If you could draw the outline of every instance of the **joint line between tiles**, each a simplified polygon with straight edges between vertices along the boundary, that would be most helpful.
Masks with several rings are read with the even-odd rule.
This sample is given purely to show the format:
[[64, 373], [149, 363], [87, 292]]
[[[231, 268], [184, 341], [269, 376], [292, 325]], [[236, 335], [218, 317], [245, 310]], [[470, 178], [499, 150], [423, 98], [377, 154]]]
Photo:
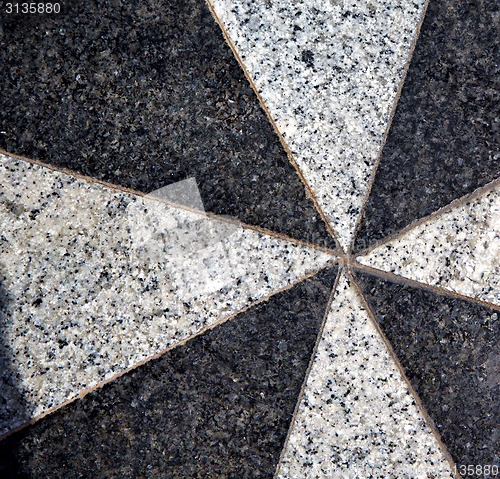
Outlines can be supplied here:
[[449, 290], [424, 283], [389, 272], [361, 264], [354, 261], [348, 263], [351, 268], [359, 270], [377, 277], [386, 280], [400, 284], [402, 283], [413, 287], [430, 291], [434, 293], [453, 297], [459, 299], [468, 301], [500, 311], [500, 305], [497, 305], [480, 300]]
[[291, 243], [303, 246], [329, 254], [333, 256], [338, 256], [343, 252], [338, 243], [338, 250], [334, 250], [293, 238], [259, 226], [246, 223], [210, 212], [201, 211], [188, 206], [176, 203], [164, 198], [159, 198], [143, 192], [107, 182], [69, 170], [65, 168], [60, 168], [44, 162], [8, 152], [0, 148], [0, 154], [9, 157], [13, 158], [54, 171], [91, 184], [98, 185], [159, 203], [165, 204], [174, 209], [183, 210], [207, 219], [236, 225], [244, 229], [255, 231], [268, 236], [275, 237], [285, 240]]
[[412, 230], [422, 225], [430, 222], [437, 218], [450, 212], [455, 209], [465, 205], [491, 192], [500, 187], [500, 178], [496, 178], [490, 182], [478, 188], [472, 192], [454, 200], [450, 203], [440, 208], [429, 215], [414, 221], [402, 229], [389, 235], [386, 237], [376, 242], [371, 246], [354, 255], [355, 258], [368, 255], [375, 249], [385, 245], [396, 239], [401, 238]]
[[346, 272], [348, 277], [352, 282], [360, 300], [365, 309], [370, 320], [386, 347], [391, 358], [399, 371], [415, 402], [419, 411], [423, 416], [425, 422], [430, 428], [437, 441], [438, 445], [449, 464], [457, 479], [461, 479], [456, 466], [447, 448], [443, 442], [437, 429], [423, 405], [422, 401], [414, 389], [403, 368], [390, 342], [383, 332], [370, 307], [367, 302], [361, 289], [349, 268]]

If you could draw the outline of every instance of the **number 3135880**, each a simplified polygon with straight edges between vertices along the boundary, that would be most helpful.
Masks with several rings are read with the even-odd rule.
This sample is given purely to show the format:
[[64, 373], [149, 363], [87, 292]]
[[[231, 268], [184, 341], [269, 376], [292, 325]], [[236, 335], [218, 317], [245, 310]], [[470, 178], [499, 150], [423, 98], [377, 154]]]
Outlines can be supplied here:
[[60, 3], [19, 3], [5, 3], [5, 12], [8, 14], [33, 14], [56, 13], [56, 14], [60, 12]]

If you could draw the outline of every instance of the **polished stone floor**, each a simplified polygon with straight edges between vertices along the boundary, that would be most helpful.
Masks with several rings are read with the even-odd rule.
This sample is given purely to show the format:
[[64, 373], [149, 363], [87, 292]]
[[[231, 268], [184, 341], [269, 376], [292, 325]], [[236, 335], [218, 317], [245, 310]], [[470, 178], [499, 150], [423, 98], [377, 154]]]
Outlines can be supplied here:
[[293, 3], [279, 0], [67, 0], [29, 14], [29, 4], [0, 3], [0, 337], [0, 478], [500, 478], [500, 6], [495, 0], [301, 0]]

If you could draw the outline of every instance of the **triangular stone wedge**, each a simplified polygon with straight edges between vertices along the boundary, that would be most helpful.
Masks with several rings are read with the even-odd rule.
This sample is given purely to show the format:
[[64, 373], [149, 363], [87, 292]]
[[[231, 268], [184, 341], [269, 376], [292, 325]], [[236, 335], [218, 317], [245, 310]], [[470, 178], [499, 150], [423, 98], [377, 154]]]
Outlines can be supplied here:
[[17, 432], [0, 442], [0, 477], [45, 478], [77, 477], [96, 478], [165, 478], [188, 479], [223, 478], [271, 478], [276, 468], [300, 391], [323, 320], [337, 272], [336, 266], [332, 266], [252, 307], [139, 367]]
[[498, 19], [498, 1], [481, 2], [481, 8], [466, 0], [430, 0], [408, 72], [368, 199], [357, 230], [354, 251], [359, 253], [456, 200], [470, 194], [500, 177], [499, 136], [496, 121], [500, 116], [498, 93], [500, 73], [498, 54], [500, 46], [500, 23]]
[[277, 474], [277, 478], [331, 478], [338, 479], [368, 477], [431, 477], [448, 478], [455, 477], [451, 466], [432, 431], [425, 421], [405, 380], [369, 316], [350, 278], [343, 272], [337, 286], [305, 387]]
[[344, 250], [348, 249], [354, 229], [383, 140], [408, 58], [424, 9], [425, 1], [336, 1], [308, 0], [299, 2], [242, 0], [236, 3], [231, 0], [210, 0], [215, 13], [225, 29], [263, 101], [329, 222], [333, 227]]
[[7, 400], [2, 405], [2, 432], [60, 405], [71, 398], [230, 316], [257, 300], [261, 300], [324, 266], [333, 257], [316, 249], [247, 228], [238, 223], [220, 220], [152, 198], [139, 196], [80, 179], [26, 161], [0, 155], [0, 250], [1, 302], [0, 315], [1, 387]]
[[358, 257], [357, 261], [361, 264], [382, 270], [426, 284], [454, 292], [478, 300], [500, 306], [500, 186], [497, 182], [495, 187], [462, 205], [455, 207], [416, 226], [400, 237], [375, 248], [367, 255]]

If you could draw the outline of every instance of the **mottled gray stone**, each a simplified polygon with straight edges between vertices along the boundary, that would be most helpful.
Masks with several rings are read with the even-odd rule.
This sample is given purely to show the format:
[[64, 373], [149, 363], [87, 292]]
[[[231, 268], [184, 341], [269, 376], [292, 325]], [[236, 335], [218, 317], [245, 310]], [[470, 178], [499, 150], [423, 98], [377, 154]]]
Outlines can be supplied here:
[[385, 478], [411, 479], [418, 478], [450, 479], [456, 477], [429, 426], [425, 421], [406, 383], [369, 316], [350, 278], [343, 273], [338, 283], [298, 410], [277, 475], [280, 479], [301, 478], [313, 479], [328, 478], [336, 479]]
[[278, 1], [256, 0], [210, 0], [272, 116], [331, 225], [337, 234], [342, 247], [347, 251], [374, 165], [377, 158], [416, 30], [423, 12], [425, 0], [370, 0], [329, 1], [321, 0]]
[[[207, 328], [323, 266], [332, 258], [327, 254], [275, 236], [271, 236], [195, 212], [175, 207], [157, 199], [134, 195], [0, 154], [0, 284], [3, 299], [0, 310], [0, 366], [1, 372], [0, 395], [9, 400], [0, 408], [0, 434], [30, 417], [36, 416], [78, 395], [80, 391], [91, 387]], [[12, 382], [17, 383], [22, 399], [13, 394]]]
[[396, 274], [423, 283], [441, 288], [500, 306], [500, 186], [497, 187], [462, 205], [453, 208], [434, 217], [410, 230], [400, 237], [373, 249], [369, 254], [356, 258], [359, 263]]

